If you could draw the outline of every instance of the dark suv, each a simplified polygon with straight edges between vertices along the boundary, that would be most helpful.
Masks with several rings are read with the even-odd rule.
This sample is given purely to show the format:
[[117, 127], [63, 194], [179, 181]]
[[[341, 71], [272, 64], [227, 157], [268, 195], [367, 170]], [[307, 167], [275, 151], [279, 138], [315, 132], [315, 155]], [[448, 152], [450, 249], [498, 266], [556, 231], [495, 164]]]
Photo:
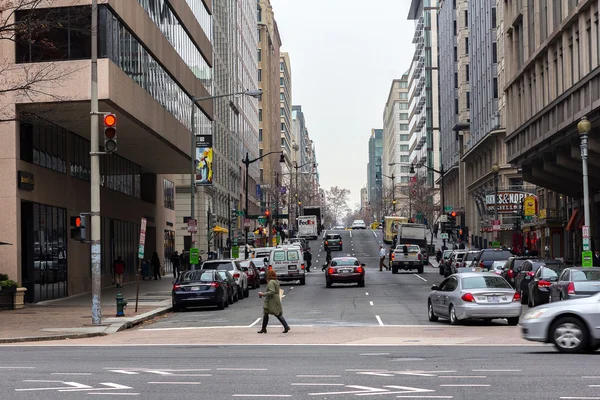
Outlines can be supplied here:
[[497, 249], [483, 249], [476, 258], [472, 261], [472, 267], [480, 267], [478, 268], [489, 270], [494, 262], [494, 261], [498, 261], [507, 260], [514, 255], [509, 250]]
[[336, 233], [329, 233], [325, 235], [324, 242], [324, 248], [326, 251], [329, 250], [338, 250], [342, 251], [343, 248], [341, 235]]
[[564, 265], [561, 261], [553, 259], [531, 259], [523, 262], [519, 271], [515, 279], [515, 290], [521, 294], [521, 304], [529, 304], [529, 285], [539, 268], [546, 266], [555, 270], [560, 270], [564, 269]]
[[506, 279], [513, 288], [516, 288], [516, 278], [521, 269], [523, 263], [527, 260], [537, 259], [535, 257], [521, 256], [516, 256], [514, 257], [510, 257], [506, 262], [503, 268], [501, 276]]

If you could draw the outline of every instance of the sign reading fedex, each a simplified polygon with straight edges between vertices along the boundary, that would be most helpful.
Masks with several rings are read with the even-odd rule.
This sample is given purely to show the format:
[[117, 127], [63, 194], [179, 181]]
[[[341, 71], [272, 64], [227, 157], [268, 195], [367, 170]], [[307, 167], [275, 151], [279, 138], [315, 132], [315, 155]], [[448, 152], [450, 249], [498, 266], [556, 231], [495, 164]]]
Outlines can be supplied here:
[[300, 218], [306, 218], [304, 217], [299, 217], [299, 225], [300, 224], [306, 225], [310, 225], [315, 224], [316, 226], [316, 218], [315, 216], [314, 220], [310, 219], [303, 219], [301, 220]]
[[307, 216], [298, 216], [298, 236], [301, 237], [313, 239], [313, 240], [318, 238], [318, 234], [317, 217], [313, 215]]

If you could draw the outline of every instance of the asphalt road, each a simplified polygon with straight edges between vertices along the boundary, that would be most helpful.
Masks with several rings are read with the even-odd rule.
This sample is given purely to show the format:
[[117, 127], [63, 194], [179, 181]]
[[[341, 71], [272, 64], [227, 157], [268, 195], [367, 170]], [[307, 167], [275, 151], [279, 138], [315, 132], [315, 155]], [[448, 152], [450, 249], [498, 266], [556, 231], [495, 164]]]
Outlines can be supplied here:
[[92, 398], [104, 395], [112, 398], [173, 399], [262, 399], [279, 398], [316, 399], [347, 399], [371, 396], [382, 399], [406, 398], [435, 399], [493, 400], [526, 398], [530, 400], [565, 399], [600, 399], [600, 378], [590, 367], [598, 364], [600, 353], [583, 355], [563, 355], [543, 347], [415, 347], [223, 346], [192, 346], [68, 347], [4, 347], [0, 353], [0, 398], [14, 400], [42, 400]]
[[[422, 275], [409, 272], [393, 275], [388, 271], [379, 272], [379, 247], [382, 243], [381, 231], [357, 230], [355, 231], [339, 231], [343, 239], [343, 251], [333, 251], [333, 257], [347, 255], [355, 256], [366, 265], [366, 287], [360, 289], [355, 285], [335, 285], [328, 290], [325, 286], [325, 278], [321, 268], [325, 261], [325, 252], [323, 248], [323, 240], [311, 241], [310, 245], [313, 258], [313, 268], [307, 276], [306, 285], [302, 286], [296, 283], [281, 283], [285, 292], [283, 300], [284, 315], [291, 326], [360, 326], [383, 325], [417, 325], [430, 324], [427, 319], [426, 304], [430, 286], [441, 281], [437, 269], [428, 266]], [[198, 308], [174, 314], [153, 324], [152, 328], [169, 328], [227, 326], [248, 326], [256, 323], [262, 315], [262, 302], [256, 291], [251, 291], [250, 297], [240, 301], [222, 311], [211, 308]]]

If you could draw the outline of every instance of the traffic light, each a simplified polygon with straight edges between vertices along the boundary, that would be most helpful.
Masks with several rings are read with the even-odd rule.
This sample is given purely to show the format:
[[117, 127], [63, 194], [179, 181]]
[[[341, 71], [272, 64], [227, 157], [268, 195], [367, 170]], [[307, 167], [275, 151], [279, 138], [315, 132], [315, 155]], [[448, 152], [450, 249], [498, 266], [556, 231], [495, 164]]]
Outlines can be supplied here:
[[445, 227], [446, 227], [447, 230], [451, 230], [455, 229], [456, 225], [456, 217], [457, 213], [456, 212], [452, 212], [448, 214], [448, 219]]
[[87, 242], [88, 230], [89, 213], [82, 213], [78, 216], [74, 216], [70, 217], [71, 229], [71, 239], [76, 240], [82, 242]]
[[265, 215], [267, 222], [267, 224], [269, 224], [271, 220], [271, 212], [268, 210], [265, 211]]
[[237, 211], [236, 209], [232, 209], [230, 212], [230, 219], [232, 223], [233, 224], [237, 224], [237, 217], [238, 219]]
[[111, 153], [117, 151], [117, 133], [116, 126], [117, 120], [115, 114], [106, 114], [104, 117], [104, 148], [106, 152]]

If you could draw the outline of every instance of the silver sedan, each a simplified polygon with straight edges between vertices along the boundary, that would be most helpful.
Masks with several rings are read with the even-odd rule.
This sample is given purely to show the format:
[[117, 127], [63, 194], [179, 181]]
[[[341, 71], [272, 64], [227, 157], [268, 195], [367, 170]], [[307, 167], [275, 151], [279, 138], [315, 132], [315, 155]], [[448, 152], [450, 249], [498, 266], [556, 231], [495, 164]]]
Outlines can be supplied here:
[[438, 317], [447, 318], [453, 326], [458, 324], [460, 320], [475, 319], [482, 319], [487, 321], [503, 318], [507, 319], [509, 325], [517, 325], [522, 311], [520, 295], [512, 288], [504, 278], [493, 273], [466, 272], [454, 274], [445, 279], [439, 286], [433, 285], [428, 300], [428, 316], [430, 321], [437, 321]]
[[547, 304], [534, 308], [524, 315], [520, 323], [522, 331], [522, 337], [527, 340], [548, 343], [552, 343], [560, 352], [569, 353], [575, 353], [585, 351], [593, 351], [600, 348], [600, 293], [590, 297]]

